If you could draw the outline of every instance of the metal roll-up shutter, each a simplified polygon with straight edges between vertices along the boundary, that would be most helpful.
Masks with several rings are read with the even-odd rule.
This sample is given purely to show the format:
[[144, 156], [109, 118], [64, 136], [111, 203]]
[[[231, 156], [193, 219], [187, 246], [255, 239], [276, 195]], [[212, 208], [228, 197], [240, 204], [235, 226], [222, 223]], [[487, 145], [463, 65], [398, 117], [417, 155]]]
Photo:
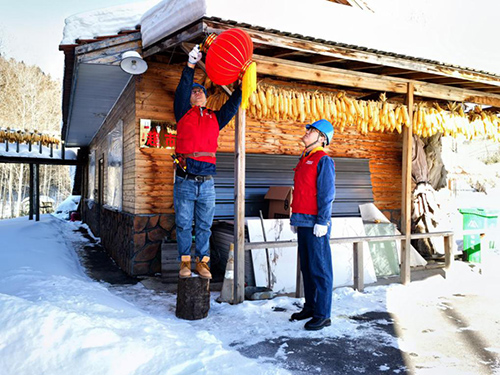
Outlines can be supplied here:
[[[293, 169], [298, 161], [298, 156], [257, 154], [246, 154], [245, 211], [245, 216], [259, 216], [259, 209], [266, 215], [268, 208], [268, 203], [264, 198], [270, 186], [293, 186]], [[358, 205], [365, 203], [373, 202], [373, 197], [370, 172], [368, 159], [334, 158], [336, 171], [336, 197], [333, 205], [332, 216], [360, 216]], [[216, 199], [216, 206], [215, 219], [234, 219], [234, 153], [217, 153], [217, 173], [215, 177]]]

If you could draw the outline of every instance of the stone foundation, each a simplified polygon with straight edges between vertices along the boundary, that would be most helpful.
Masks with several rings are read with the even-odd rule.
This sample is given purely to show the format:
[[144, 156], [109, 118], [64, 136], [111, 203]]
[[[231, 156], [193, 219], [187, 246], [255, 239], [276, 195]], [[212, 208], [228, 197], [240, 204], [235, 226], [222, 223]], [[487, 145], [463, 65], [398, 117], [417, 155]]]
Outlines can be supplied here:
[[161, 272], [161, 247], [164, 237], [175, 240], [175, 218], [174, 214], [140, 215], [130, 214], [104, 207], [99, 208], [97, 204], [86, 200], [83, 211], [83, 221], [88, 224], [94, 235], [100, 237], [102, 245], [118, 265], [122, 269], [128, 274], [134, 276], [157, 274]]

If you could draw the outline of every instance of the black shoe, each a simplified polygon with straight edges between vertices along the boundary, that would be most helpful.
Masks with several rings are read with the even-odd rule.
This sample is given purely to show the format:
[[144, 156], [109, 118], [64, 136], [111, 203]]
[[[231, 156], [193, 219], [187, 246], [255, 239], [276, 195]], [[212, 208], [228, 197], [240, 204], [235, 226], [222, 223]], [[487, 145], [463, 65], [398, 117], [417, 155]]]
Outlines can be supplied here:
[[290, 321], [298, 321], [310, 318], [314, 317], [313, 316], [313, 310], [309, 309], [303, 309], [302, 311], [295, 313], [291, 315]]
[[328, 318], [313, 318], [305, 324], [304, 328], [307, 330], [320, 330], [325, 327], [327, 327], [331, 325], [331, 320]]

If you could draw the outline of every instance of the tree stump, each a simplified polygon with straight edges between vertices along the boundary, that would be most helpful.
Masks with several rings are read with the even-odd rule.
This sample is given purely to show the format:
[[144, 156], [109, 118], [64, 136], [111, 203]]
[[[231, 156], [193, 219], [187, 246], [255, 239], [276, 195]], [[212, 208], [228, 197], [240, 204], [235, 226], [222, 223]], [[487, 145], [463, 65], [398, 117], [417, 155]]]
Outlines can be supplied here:
[[210, 306], [210, 288], [209, 290], [210, 280], [199, 277], [191, 277], [189, 278], [179, 278], [178, 281], [176, 315], [179, 318], [187, 320], [197, 320], [207, 317]]

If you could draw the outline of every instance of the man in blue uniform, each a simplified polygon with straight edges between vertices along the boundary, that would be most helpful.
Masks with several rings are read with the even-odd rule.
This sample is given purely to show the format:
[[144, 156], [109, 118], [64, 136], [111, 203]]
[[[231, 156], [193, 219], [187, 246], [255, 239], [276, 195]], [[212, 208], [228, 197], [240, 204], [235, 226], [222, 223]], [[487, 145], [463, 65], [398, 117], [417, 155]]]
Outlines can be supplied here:
[[195, 221], [195, 241], [196, 271], [201, 277], [211, 279], [211, 275], [208, 263], [210, 259], [209, 248], [209, 241], [215, 208], [215, 192], [213, 176], [216, 172], [216, 154], [218, 143], [219, 131], [226, 126], [236, 113], [241, 101], [241, 89], [236, 87], [231, 96], [219, 111], [212, 111], [206, 108], [207, 94], [205, 87], [193, 82], [195, 65], [203, 56], [196, 45], [190, 53], [187, 65], [184, 69], [175, 94], [174, 109], [177, 125], [176, 155], [181, 164], [176, 166], [176, 174], [174, 186], [174, 206], [176, 218], [176, 232], [179, 256], [181, 261], [179, 276], [182, 278], [191, 276], [191, 260], [192, 222]]
[[333, 276], [331, 252], [329, 241], [331, 229], [331, 220], [332, 204], [335, 197], [335, 174], [334, 161], [324, 152], [323, 147], [330, 144], [334, 132], [332, 124], [323, 119], [306, 126], [306, 133], [302, 138], [305, 148], [295, 169], [291, 224], [293, 230], [297, 233], [300, 264], [304, 285], [305, 303], [302, 311], [292, 314], [290, 321], [310, 319], [304, 326], [306, 330], [318, 330], [331, 325], [330, 315], [331, 311], [333, 283]]

